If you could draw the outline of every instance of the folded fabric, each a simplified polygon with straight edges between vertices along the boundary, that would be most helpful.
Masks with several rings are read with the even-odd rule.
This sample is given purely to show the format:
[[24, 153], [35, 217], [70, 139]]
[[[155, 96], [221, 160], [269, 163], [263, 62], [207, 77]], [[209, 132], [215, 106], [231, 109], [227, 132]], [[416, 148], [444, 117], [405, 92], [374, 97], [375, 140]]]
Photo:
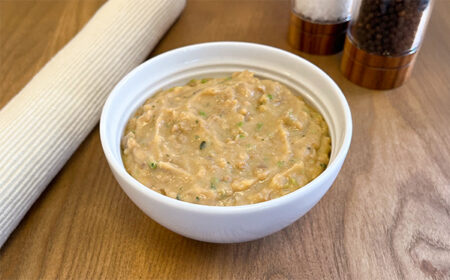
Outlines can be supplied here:
[[128, 72], [143, 61], [166, 31], [179, 15], [185, 4], [185, 0], [110, 0], [102, 6], [81, 31], [61, 50], [45, 66], [0, 112], [0, 248], [37, 198], [97, 123], [99, 119], [103, 103], [115, 84]]

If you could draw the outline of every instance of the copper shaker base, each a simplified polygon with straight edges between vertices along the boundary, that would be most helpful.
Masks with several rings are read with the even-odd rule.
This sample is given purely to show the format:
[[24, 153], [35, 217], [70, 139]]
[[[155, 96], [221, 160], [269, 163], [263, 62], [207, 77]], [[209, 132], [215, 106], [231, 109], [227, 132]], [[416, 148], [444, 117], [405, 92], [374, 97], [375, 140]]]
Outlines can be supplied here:
[[288, 35], [288, 41], [292, 47], [303, 52], [320, 55], [331, 55], [340, 52], [343, 48], [348, 21], [332, 24], [325, 24], [312, 22], [302, 18], [293, 12], [291, 12], [291, 16]]
[[342, 58], [340, 68], [345, 77], [352, 82], [360, 86], [371, 89], [382, 90], [392, 89], [400, 86], [407, 80], [410, 75], [413, 68], [417, 52], [410, 53], [400, 56], [384, 56], [372, 54], [360, 49], [347, 37], [346, 39]]

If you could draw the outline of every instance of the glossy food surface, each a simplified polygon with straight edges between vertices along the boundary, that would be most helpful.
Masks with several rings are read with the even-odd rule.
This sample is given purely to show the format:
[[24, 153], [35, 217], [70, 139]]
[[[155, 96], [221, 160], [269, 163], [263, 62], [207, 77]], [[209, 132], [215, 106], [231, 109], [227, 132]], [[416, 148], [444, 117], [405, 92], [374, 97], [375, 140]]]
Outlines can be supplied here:
[[223, 206], [251, 204], [269, 200], [289, 193], [303, 186], [319, 175], [327, 167], [331, 145], [327, 124], [319, 113], [279, 82], [254, 77], [253, 73], [245, 71], [233, 73], [230, 77], [211, 79], [191, 80], [188, 84], [161, 91], [147, 100], [129, 121], [122, 142], [124, 164], [129, 173], [146, 186], [167, 196], [192, 203]]

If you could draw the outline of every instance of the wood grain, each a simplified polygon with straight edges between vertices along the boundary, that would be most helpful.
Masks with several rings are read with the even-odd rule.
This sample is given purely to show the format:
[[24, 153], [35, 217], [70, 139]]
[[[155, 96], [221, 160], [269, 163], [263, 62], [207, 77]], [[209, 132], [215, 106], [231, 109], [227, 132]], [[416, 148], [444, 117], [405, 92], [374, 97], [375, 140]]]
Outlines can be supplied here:
[[[191, 0], [182, 15], [153, 52], [152, 56], [180, 46], [207, 41], [230, 40], [248, 41], [272, 45], [301, 55], [326, 71], [344, 91], [353, 114], [354, 134], [349, 154], [341, 172], [333, 186], [318, 205], [297, 222], [282, 231], [260, 240], [241, 244], [226, 245], [202, 243], [182, 237], [160, 226], [142, 213], [123, 193], [110, 172], [100, 146], [98, 129], [94, 130], [39, 199], [0, 251], [0, 279], [265, 279], [450, 279], [450, 82], [450, 17], [450, 0], [437, 0], [423, 46], [410, 79], [401, 88], [381, 92], [360, 88], [344, 78], [339, 69], [340, 55], [315, 56], [297, 52], [288, 46], [289, 2], [275, 0], [259, 1]], [[83, 25], [103, 2], [94, 0], [46, 1], [0, 1], [0, 107], [7, 103], [32, 77]]]

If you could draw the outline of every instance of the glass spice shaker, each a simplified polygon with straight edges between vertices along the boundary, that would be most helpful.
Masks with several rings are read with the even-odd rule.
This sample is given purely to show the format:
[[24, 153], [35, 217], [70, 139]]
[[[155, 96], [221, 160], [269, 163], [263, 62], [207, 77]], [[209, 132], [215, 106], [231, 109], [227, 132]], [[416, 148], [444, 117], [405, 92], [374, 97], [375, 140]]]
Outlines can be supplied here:
[[352, 13], [352, 18], [345, 42], [343, 56], [341, 62], [341, 70], [346, 77], [354, 83], [367, 88], [384, 90], [394, 88], [403, 84], [410, 74], [430, 16], [432, 7], [432, 0], [355, 0]]
[[288, 40], [292, 47], [298, 50], [312, 54], [327, 55], [336, 53], [341, 51], [344, 45], [345, 35], [350, 17], [351, 9], [353, 0], [291, 0], [291, 14], [288, 37]]

